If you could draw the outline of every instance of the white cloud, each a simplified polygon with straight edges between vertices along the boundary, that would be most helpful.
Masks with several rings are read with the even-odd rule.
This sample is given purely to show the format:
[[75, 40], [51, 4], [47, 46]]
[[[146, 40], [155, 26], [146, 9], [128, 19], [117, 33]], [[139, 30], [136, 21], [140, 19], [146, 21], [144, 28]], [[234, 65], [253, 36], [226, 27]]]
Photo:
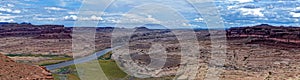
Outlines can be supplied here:
[[21, 13], [21, 10], [15, 10], [13, 11], [11, 12], [13, 13]]
[[237, 6], [227, 6], [228, 11], [229, 10], [236, 7]]
[[60, 20], [57, 18], [34, 18], [32, 19], [43, 21], [51, 21]]
[[0, 19], [11, 19], [19, 17], [20, 16], [16, 16], [6, 15], [0, 15], [1, 18]]
[[201, 18], [197, 18], [193, 20], [196, 22], [201, 22], [205, 19]]
[[185, 27], [199, 27], [199, 25], [196, 25], [188, 23], [183, 23], [182, 26]]
[[0, 11], [2, 11], [10, 13], [21, 13], [21, 10], [13, 10], [9, 8], [6, 8], [0, 7]]
[[300, 9], [300, 7], [297, 7], [292, 10], [290, 11], [292, 12], [289, 12], [290, 15], [295, 18], [299, 18], [300, 17], [300, 13], [295, 12], [295, 11], [299, 11]]
[[64, 20], [77, 20], [78, 18], [78, 17], [74, 15], [69, 15], [71, 16], [66, 16], [65, 15]]
[[0, 22], [14, 22], [14, 20], [12, 19], [0, 19]]
[[115, 23], [119, 23], [118, 20], [107, 20], [110, 22]]
[[123, 22], [118, 21], [118, 22], [123, 23], [150, 23], [158, 24], [162, 23], [158, 20], [152, 17], [152, 15], [148, 15], [144, 16], [133, 14], [124, 14], [122, 19], [124, 20], [122, 20]]
[[67, 10], [62, 8], [56, 7], [44, 7], [44, 9], [48, 10], [52, 10], [56, 11]]
[[228, 1], [234, 2], [245, 3], [249, 2], [253, 2], [253, 0], [230, 0]]
[[78, 14], [78, 12], [74, 12], [72, 11], [67, 13], [73, 15], [74, 14]]
[[181, 24], [184, 26], [194, 26], [192, 24], [186, 23]]
[[241, 5], [229, 5], [228, 7], [227, 5], [227, 10], [230, 10], [239, 8]]
[[62, 19], [66, 20], [70, 20], [73, 21], [77, 20], [86, 21], [95, 21], [104, 20], [102, 19], [104, 18], [93, 15], [89, 17], [79, 17], [75, 15], [69, 15], [71, 16], [66, 16]]
[[242, 15], [251, 15], [260, 17], [264, 17], [264, 15], [261, 11], [265, 9], [259, 8], [250, 9], [248, 8], [240, 8], [239, 10], [241, 11]]
[[104, 20], [102, 19], [104, 18], [100, 17], [94, 15], [90, 17], [87, 17], [79, 18], [79, 20], [89, 20], [93, 21]]
[[293, 17], [298, 18], [300, 17], [300, 13], [290, 12], [289, 14]]
[[294, 9], [299, 10], [300, 10], [300, 7], [297, 7]]
[[153, 15], [147, 15], [147, 19], [146, 17], [145, 20], [148, 21], [155, 23], [159, 23], [161, 22], [156, 19], [151, 16]]
[[7, 4], [8, 7], [14, 7], [16, 5], [11, 4]]
[[14, 11], [8, 8], [4, 8], [0, 7], [0, 11], [10, 12]]
[[5, 15], [0, 15], [1, 19], [0, 17], [0, 22], [14, 22], [14, 18], [20, 17], [18, 16]]

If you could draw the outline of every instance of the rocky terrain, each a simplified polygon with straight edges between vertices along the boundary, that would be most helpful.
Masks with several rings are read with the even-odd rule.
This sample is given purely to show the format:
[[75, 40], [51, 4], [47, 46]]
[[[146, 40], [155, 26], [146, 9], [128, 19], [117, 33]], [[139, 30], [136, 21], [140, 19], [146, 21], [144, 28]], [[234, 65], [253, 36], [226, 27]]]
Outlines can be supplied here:
[[13, 60], [1, 54], [0, 55], [0, 73], [0, 80], [53, 80], [51, 73], [42, 67], [38, 66], [32, 66], [24, 64], [14, 62]]
[[[277, 26], [273, 26], [266, 24], [261, 24], [263, 25], [259, 25], [250, 27], [243, 27], [231, 28], [228, 30], [227, 31], [227, 35], [229, 40], [232, 39], [251, 38], [254, 39], [248, 42], [251, 44], [255, 43], [258, 44], [263, 44], [273, 46], [278, 46], [284, 48], [284, 47], [289, 48], [299, 48], [300, 46], [300, 28], [298, 27], [291, 27]], [[275, 44], [277, 45], [274, 45]]]
[[[299, 59], [300, 61], [299, 44], [299, 34], [300, 28], [294, 27], [279, 27], [263, 24], [258, 26], [231, 28], [226, 31], [227, 40], [222, 43], [227, 43], [226, 54], [227, 57], [219, 77], [222, 80], [281, 80], [288, 79], [295, 80], [300, 79], [300, 66]], [[130, 47], [130, 54], [114, 54], [113, 57], [117, 60], [121, 60], [120, 62], [121, 67], [133, 67], [139, 70], [135, 73], [141, 74], [145, 74], [142, 76], [160, 77], [162, 76], [175, 75], [180, 66], [185, 64], [180, 63], [186, 61], [181, 58], [182, 54], [180, 54], [181, 48], [179, 44], [185, 44], [185, 42], [179, 42], [176, 37], [174, 33], [170, 32], [170, 30], [155, 30], [150, 32], [144, 31], [138, 32], [140, 31], [135, 32], [136, 35], [132, 36], [131, 39], [129, 49]], [[200, 54], [194, 62], [198, 62], [199, 66], [199, 71], [195, 79], [202, 80], [206, 78], [208, 69], [209, 61], [212, 59], [211, 56], [212, 51], [211, 50], [212, 46], [211, 37], [212, 32], [223, 32], [221, 31], [212, 31], [200, 30], [196, 31], [198, 42], [199, 46], [201, 46], [201, 49], [199, 49]], [[147, 53], [151, 52], [152, 45], [157, 43], [162, 44], [163, 47], [166, 48], [167, 60], [162, 69], [158, 69], [154, 70], [149, 66], [151, 62], [151, 56]], [[121, 55], [126, 55], [130, 56], [134, 60], [122, 59]], [[140, 66], [131, 66], [137, 64]], [[181, 32], [184, 33], [184, 30]]]
[[[71, 50], [72, 48], [72, 27], [65, 27], [62, 25], [33, 25], [28, 23], [20, 24], [14, 23], [11, 23], [7, 24], [0, 24], [0, 52], [2, 52], [5, 54], [33, 54], [54, 55], [67, 55], [72, 56]], [[110, 47], [110, 38], [111, 32], [113, 28], [112, 28], [106, 27], [108, 28], [97, 28], [96, 38], [95, 40], [96, 44], [96, 49], [99, 50], [106, 49], [104, 48]]]
[[[287, 79], [296, 80], [300, 78], [300, 55], [299, 51], [300, 45], [300, 28], [296, 27], [273, 26], [265, 24], [255, 26], [231, 28], [226, 30], [195, 30], [196, 37], [198, 41], [193, 43], [200, 46], [198, 51], [200, 54], [196, 55], [192, 62], [196, 62], [197, 66], [199, 72], [195, 73], [197, 77], [194, 79], [200, 80], [205, 79], [209, 68], [209, 61], [212, 59], [211, 50], [214, 39], [221, 39], [221, 43], [226, 43], [226, 56], [224, 65], [222, 66], [222, 71], [218, 77], [223, 80], [251, 80], [282, 80]], [[126, 67], [126, 65], [140, 70], [139, 73], [145, 74], [145, 76], [156, 77], [170, 76], [176, 74], [181, 65], [186, 65], [183, 62], [189, 61], [189, 57], [183, 57], [184, 54], [181, 54], [182, 48], [181, 44], [188, 44], [189, 38], [182, 41], [178, 41], [178, 36], [187, 36], [188, 30], [181, 29], [177, 30], [157, 29], [150, 29], [143, 27], [138, 27], [134, 33], [129, 38], [129, 54], [124, 54], [133, 58], [130, 60], [120, 59], [120, 54], [114, 53], [112, 57], [122, 63], [118, 64], [122, 67]], [[4, 54], [32, 54], [55, 55], [65, 55], [72, 56], [72, 27], [66, 27], [59, 25], [42, 25], [20, 24], [0, 24], [0, 51]], [[114, 28], [110, 27], [104, 28], [96, 28], [96, 37], [95, 41], [97, 50], [102, 50], [111, 46], [111, 42], [112, 32]], [[166, 63], [159, 69], [154, 70], [147, 66], [152, 62], [151, 57], [160, 57], [162, 56], [166, 56]], [[164, 53], [166, 54], [150, 55], [147, 53], [155, 53], [155, 52]], [[222, 37], [212, 38], [212, 36], [220, 36]], [[155, 49], [161, 49], [166, 51], [160, 51]], [[35, 59], [44, 60], [40, 58], [33, 58]], [[13, 58], [17, 60], [18, 56]], [[116, 33], [121, 35], [124, 33]], [[188, 54], [191, 52], [183, 52]], [[131, 66], [131, 64], [135, 64], [135, 66]], [[124, 52], [120, 51], [121, 55]], [[22, 58], [27, 59], [29, 58], [19, 57]], [[160, 59], [155, 59], [159, 61]]]

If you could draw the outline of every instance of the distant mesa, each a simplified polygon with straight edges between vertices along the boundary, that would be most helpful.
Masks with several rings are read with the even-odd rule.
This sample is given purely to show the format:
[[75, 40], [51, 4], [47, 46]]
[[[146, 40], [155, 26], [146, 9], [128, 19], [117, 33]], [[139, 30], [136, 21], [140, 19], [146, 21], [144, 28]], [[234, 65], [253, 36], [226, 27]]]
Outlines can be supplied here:
[[0, 22], [0, 26], [2, 24], [9, 24], [9, 22]]
[[23, 22], [19, 24], [26, 24], [31, 25], [31, 23]]
[[33, 25], [30, 23], [23, 22], [21, 23], [9, 23], [5, 22], [1, 25], [0, 26], [0, 37], [30, 37], [40, 39], [71, 39], [71, 34], [70, 36], [71, 30], [71, 28], [67, 28], [62, 25]]
[[148, 27], [136, 27], [135, 30], [138, 31], [147, 31], [152, 30], [147, 28]]
[[244, 27], [237, 27], [231, 28], [227, 30], [227, 38], [230, 39], [238, 39], [247, 38], [251, 39], [251, 42], [249, 43], [255, 43], [273, 45], [279, 46], [281, 45], [286, 47], [287, 48], [300, 48], [300, 27], [294, 27], [288, 26], [290, 27], [278, 26], [274, 26], [266, 24], [262, 24], [260, 25]]

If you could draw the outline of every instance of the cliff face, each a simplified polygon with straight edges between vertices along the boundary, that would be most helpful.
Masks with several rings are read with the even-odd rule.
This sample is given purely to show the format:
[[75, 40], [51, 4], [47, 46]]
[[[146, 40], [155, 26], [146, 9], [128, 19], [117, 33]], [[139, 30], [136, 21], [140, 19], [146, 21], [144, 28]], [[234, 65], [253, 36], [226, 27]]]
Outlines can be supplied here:
[[0, 26], [0, 36], [3, 37], [25, 37], [23, 36], [29, 37], [33, 37], [39, 39], [69, 39], [71, 38], [70, 33], [71, 33], [71, 29], [70, 28], [66, 28], [62, 25], [40, 25], [22, 24], [3, 24], [1, 25]]
[[0, 55], [0, 80], [53, 80], [53, 77], [52, 77], [50, 72], [39, 66], [32, 66], [24, 64], [17, 63], [12, 60], [9, 58], [1, 54]]
[[263, 25], [259, 25], [250, 27], [243, 27], [229, 28], [231, 29], [227, 30], [227, 35], [230, 37], [228, 38], [235, 37], [256, 37], [275, 38], [289, 40], [300, 40], [300, 27], [289, 27], [277, 26], [273, 26], [265, 24], [261, 24]]
[[271, 46], [275, 47], [290, 48], [300, 48], [300, 28], [298, 27], [289, 27], [277, 26], [273, 26], [265, 24], [261, 24], [263, 25], [259, 25], [250, 27], [241, 27], [231, 28], [228, 30], [227, 31], [227, 37], [229, 40], [244, 39], [246, 38], [251, 39], [248, 43], [251, 44], [262, 44]]
[[[65, 27], [62, 25], [42, 25], [20, 24], [15, 24], [9, 23], [7, 24], [0, 24], [0, 51], [4, 53], [15, 54], [21, 53], [24, 54], [34, 54], [53, 55], [67, 55], [72, 56], [72, 27]], [[111, 46], [110, 44], [111, 34], [114, 28], [112, 27], [98, 27], [100, 28], [95, 28], [97, 32], [96, 35], [96, 49], [98, 50], [102, 50]], [[83, 27], [86, 28], [88, 27]]]

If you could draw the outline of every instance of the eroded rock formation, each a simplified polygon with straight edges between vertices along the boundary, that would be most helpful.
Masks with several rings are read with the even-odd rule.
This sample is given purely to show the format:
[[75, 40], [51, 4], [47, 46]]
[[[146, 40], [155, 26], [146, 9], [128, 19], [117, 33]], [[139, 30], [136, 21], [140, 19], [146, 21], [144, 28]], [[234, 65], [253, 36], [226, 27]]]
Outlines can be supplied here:
[[3, 80], [53, 80], [52, 74], [44, 68], [40, 66], [34, 66], [18, 63], [15, 62], [9, 58], [5, 56], [0, 53], [0, 79]]

